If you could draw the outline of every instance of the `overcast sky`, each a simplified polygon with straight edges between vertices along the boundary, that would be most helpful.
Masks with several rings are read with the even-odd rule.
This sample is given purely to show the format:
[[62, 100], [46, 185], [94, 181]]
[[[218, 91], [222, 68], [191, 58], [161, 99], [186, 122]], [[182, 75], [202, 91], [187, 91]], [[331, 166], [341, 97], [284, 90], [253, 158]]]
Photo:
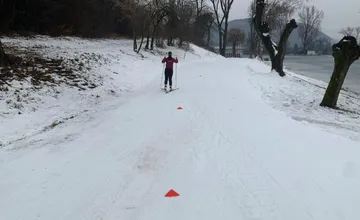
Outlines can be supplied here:
[[[338, 41], [342, 36], [338, 33], [342, 27], [343, 28], [347, 26], [360, 26], [360, 0], [310, 0], [308, 4], [315, 5], [318, 9], [323, 10], [324, 14], [324, 18], [322, 24], [322, 30], [323, 32]], [[233, 6], [231, 10], [230, 17], [232, 21], [232, 19], [247, 18], [247, 9], [251, 1], [252, 0], [234, 0]]]

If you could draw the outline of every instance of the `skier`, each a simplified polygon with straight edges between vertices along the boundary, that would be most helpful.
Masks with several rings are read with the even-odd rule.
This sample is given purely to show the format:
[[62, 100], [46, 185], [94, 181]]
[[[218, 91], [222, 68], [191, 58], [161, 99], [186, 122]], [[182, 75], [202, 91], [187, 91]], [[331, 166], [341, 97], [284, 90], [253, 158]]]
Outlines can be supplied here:
[[169, 82], [170, 90], [172, 90], [172, 85], [173, 67], [173, 62], [178, 63], [178, 59], [176, 56], [175, 60], [172, 56], [172, 52], [168, 52], [168, 57], [164, 57], [162, 61], [162, 63], [165, 63], [166, 61], [165, 76], [164, 88], [166, 91], [168, 80]]

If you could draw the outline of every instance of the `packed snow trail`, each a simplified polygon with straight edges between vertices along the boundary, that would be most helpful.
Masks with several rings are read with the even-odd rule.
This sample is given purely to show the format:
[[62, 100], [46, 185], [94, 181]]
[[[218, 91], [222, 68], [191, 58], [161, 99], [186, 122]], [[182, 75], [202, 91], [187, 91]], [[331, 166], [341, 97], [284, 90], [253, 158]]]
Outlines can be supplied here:
[[[1, 153], [2, 163], [0, 169], [0, 219], [13, 220], [23, 219], [60, 220], [169, 220], [199, 219], [214, 220], [250, 219], [279, 220], [333, 220], [337, 219], [356, 220], [360, 217], [358, 206], [360, 202], [359, 143], [323, 131], [312, 125], [295, 121], [264, 103], [260, 93], [249, 79], [249, 75], [258, 73], [248, 72], [247, 60], [222, 59], [215, 62], [208, 62], [183, 64], [178, 70], [179, 90], [166, 94], [159, 89], [159, 78], [140, 91], [127, 102], [113, 110], [105, 113], [91, 123], [87, 123], [80, 135], [56, 145], [39, 146], [33, 149]], [[172, 199], [163, 197], [172, 188], [181, 195]], [[177, 110], [180, 105], [184, 110]]]

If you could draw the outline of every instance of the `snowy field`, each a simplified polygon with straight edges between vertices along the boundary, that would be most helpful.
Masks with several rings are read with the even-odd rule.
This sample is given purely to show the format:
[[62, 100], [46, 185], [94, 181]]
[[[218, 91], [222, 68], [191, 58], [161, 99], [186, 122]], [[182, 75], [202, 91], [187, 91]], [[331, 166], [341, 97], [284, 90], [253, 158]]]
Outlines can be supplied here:
[[[139, 55], [131, 51], [131, 42], [124, 40], [103, 40], [93, 41], [71, 38], [59, 39], [39, 37], [29, 40], [4, 38], [4, 43], [21, 46], [27, 50], [33, 48], [49, 57], [63, 57], [84, 61], [89, 69], [86, 77], [99, 87], [80, 91], [65, 85], [37, 90], [20, 90], [21, 87], [32, 87], [23, 82], [23, 86], [14, 83], [9, 92], [2, 92], [0, 102], [1, 118], [0, 141], [0, 219], [13, 220], [96, 220], [167, 220], [202, 219], [213, 220], [226, 219], [303, 220], [307, 219], [330, 220], [344, 219], [359, 220], [360, 188], [360, 173], [359, 166], [360, 142], [359, 96], [346, 92], [342, 93], [338, 105], [344, 110], [330, 110], [319, 106], [326, 84], [290, 72], [284, 79], [271, 72], [269, 66], [257, 60], [243, 59], [225, 59], [192, 45], [191, 52], [173, 48], [158, 49], [155, 53], [143, 52]], [[162, 68], [161, 59], [169, 49], [180, 61], [177, 67], [177, 84], [181, 89], [167, 94], [160, 90]], [[34, 98], [27, 102], [18, 99], [15, 92], [17, 88], [21, 94]], [[171, 189], [176, 190], [181, 196], [173, 198], [163, 197]]]

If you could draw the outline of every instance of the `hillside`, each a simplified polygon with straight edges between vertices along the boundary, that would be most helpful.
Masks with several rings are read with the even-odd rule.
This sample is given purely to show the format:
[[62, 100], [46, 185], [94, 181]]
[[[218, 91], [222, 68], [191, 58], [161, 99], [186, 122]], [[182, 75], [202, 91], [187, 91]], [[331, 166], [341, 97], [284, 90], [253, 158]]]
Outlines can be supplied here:
[[217, 55], [192, 45], [189, 51], [174, 47], [157, 48], [152, 51], [147, 50], [137, 54], [132, 49], [132, 41], [121, 39], [86, 39], [71, 37], [65, 37], [53, 38], [45, 36], [36, 36], [29, 38], [12, 38], [6, 37], [2, 39], [7, 51], [46, 60], [56, 60], [61, 64], [52, 69], [48, 66], [42, 67], [26, 67], [30, 71], [22, 70], [22, 76], [15, 75], [8, 85], [0, 85], [0, 144], [0, 149], [9, 145], [26, 144], [23, 140], [31, 139], [59, 125], [65, 124], [69, 121], [82, 120], [90, 115], [107, 108], [115, 103], [122, 102], [127, 95], [153, 81], [160, 82], [163, 72], [161, 60], [170, 49], [180, 60], [179, 67], [185, 62], [194, 62]]
[[[247, 18], [245, 19], [238, 19], [229, 21], [229, 29], [232, 28], [239, 28], [243, 30], [246, 34], [246, 35], [250, 32], [250, 28], [249, 19]], [[299, 29], [295, 29], [292, 33], [289, 38], [289, 42], [292, 48], [297, 43], [299, 47], [301, 44], [301, 40], [299, 37]], [[218, 35], [215, 29], [212, 33], [212, 36], [211, 40], [213, 44], [213, 46], [218, 46]], [[322, 38], [326, 39], [332, 43], [333, 43], [334, 40], [323, 32], [320, 32], [319, 37]], [[274, 38], [275, 42], [276, 41], [278, 40]]]

